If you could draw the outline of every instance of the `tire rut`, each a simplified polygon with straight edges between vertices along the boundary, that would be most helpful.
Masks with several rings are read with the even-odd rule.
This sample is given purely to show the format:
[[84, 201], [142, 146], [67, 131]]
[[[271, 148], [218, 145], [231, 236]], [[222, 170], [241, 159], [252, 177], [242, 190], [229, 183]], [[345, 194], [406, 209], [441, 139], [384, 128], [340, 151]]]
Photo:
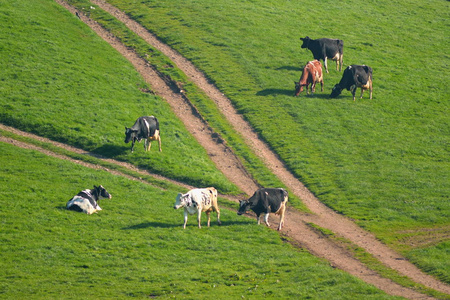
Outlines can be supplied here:
[[[170, 58], [177, 66], [181, 70], [213, 100], [235, 129], [243, 135], [247, 143], [254, 151], [293, 193], [301, 199], [315, 215], [310, 215], [301, 213], [290, 207], [287, 213], [287, 225], [282, 233], [293, 239], [313, 253], [330, 261], [332, 265], [360, 278], [369, 283], [390, 294], [415, 299], [425, 299], [432, 298], [415, 291], [401, 286], [388, 279], [381, 277], [354, 258], [347, 251], [330, 240], [322, 237], [308, 227], [306, 223], [314, 223], [321, 227], [326, 228], [347, 239], [364, 249], [384, 264], [416, 282], [441, 292], [450, 294], [450, 287], [432, 277], [424, 273], [397, 253], [377, 240], [374, 235], [363, 230], [350, 220], [328, 208], [322, 203], [299, 181], [288, 170], [281, 160], [258, 136], [251, 127], [233, 107], [230, 100], [223, 95], [216, 87], [209, 83], [205, 76], [188, 61], [175, 51], [160, 41], [140, 25], [131, 19], [124, 13], [104, 1], [91, 0], [95, 4], [118, 19], [154, 47]], [[218, 168], [234, 183], [247, 194], [251, 195], [259, 186], [250, 176], [234, 153], [216, 138], [217, 135], [200, 116], [196, 110], [184, 95], [173, 91], [151, 66], [134, 52], [126, 47], [111, 34], [98, 24], [62, 0], [54, 0], [77, 16], [102, 38], [132, 63], [147, 83], [151, 85], [155, 93], [167, 101], [175, 113], [184, 123], [186, 127], [205, 149]]]

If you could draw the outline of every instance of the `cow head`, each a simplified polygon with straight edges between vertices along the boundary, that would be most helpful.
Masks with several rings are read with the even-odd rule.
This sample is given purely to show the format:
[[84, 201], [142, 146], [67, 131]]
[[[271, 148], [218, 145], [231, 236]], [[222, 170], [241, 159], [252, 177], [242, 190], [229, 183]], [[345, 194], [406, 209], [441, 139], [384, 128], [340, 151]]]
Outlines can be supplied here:
[[341, 94], [342, 89], [340, 85], [338, 84], [336, 84], [333, 88], [331, 93], [330, 98], [335, 98]]
[[241, 215], [247, 212], [250, 208], [250, 202], [247, 200], [240, 200], [239, 203], [239, 209], [237, 213], [239, 215]]
[[303, 43], [301, 47], [302, 48], [308, 48], [309, 43], [311, 39], [307, 36], [304, 38], [300, 38], [301, 41], [302, 39]]
[[98, 199], [111, 199], [112, 197], [112, 195], [107, 192], [105, 188], [101, 185], [99, 186], [94, 186], [95, 195], [96, 194], [98, 195]]
[[137, 130], [134, 130], [130, 128], [125, 127], [125, 143], [129, 143], [130, 141], [135, 139], [137, 134]]
[[295, 85], [295, 92], [294, 96], [298, 96], [302, 91], [303, 93], [303, 86], [298, 82], [294, 81]]
[[192, 205], [192, 200], [189, 193], [185, 194], [179, 193], [178, 194], [176, 198], [176, 201], [174, 205], [174, 209], [179, 209], [179, 208], [188, 206]]

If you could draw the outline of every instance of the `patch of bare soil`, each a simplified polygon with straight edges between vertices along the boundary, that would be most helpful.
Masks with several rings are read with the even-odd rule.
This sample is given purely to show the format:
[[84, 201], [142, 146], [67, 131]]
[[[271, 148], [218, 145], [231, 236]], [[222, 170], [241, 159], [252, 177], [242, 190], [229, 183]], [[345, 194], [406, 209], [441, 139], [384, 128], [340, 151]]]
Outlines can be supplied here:
[[[388, 267], [395, 270], [416, 282], [441, 292], [450, 294], [450, 287], [423, 272], [391, 249], [377, 240], [373, 235], [360, 228], [350, 220], [325, 206], [300, 182], [288, 171], [284, 164], [257, 135], [243, 118], [234, 108], [229, 100], [214, 86], [210, 84], [204, 75], [178, 53], [160, 41], [141, 26], [129, 18], [121, 11], [101, 0], [91, 1], [114, 16], [152, 45], [174, 61], [176, 65], [216, 103], [228, 120], [245, 138], [248, 144], [291, 191], [302, 200], [313, 213], [313, 215], [301, 213], [292, 208], [288, 209], [286, 217], [286, 227], [281, 232], [316, 255], [327, 259], [333, 266], [341, 269], [392, 295], [402, 296], [411, 299], [426, 299], [430, 297], [399, 285], [375, 273], [356, 259], [344, 248], [311, 230], [305, 223], [313, 223], [332, 231], [337, 235], [345, 238], [364, 249]], [[186, 97], [163, 79], [159, 75], [147, 62], [122, 44], [111, 34], [105, 30], [97, 23], [72, 7], [62, 0], [54, 0], [79, 18], [133, 64], [136, 69], [151, 86], [153, 91], [168, 102], [175, 113], [184, 123], [186, 127], [206, 150], [219, 169], [244, 192], [250, 195], [259, 187], [251, 177], [234, 154], [218, 137], [203, 119]]]

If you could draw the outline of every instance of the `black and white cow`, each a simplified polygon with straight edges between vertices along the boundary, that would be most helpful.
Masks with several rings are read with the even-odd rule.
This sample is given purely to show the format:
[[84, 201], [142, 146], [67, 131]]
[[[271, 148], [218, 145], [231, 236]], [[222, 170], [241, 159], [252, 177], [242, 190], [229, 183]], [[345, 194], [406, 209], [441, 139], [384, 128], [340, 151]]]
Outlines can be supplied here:
[[340, 95], [342, 90], [345, 89], [350, 90], [353, 96], [353, 100], [355, 101], [355, 95], [357, 87], [361, 88], [361, 94], [360, 98], [362, 98], [364, 90], [369, 89], [370, 94], [369, 98], [372, 99], [372, 89], [373, 91], [372, 82], [372, 68], [368, 66], [364, 65], [350, 65], [344, 70], [343, 75], [339, 83], [334, 86], [331, 93], [330, 97], [335, 98]]
[[343, 50], [344, 42], [339, 39], [330, 39], [328, 38], [312, 39], [307, 36], [299, 39], [303, 41], [301, 48], [306, 48], [312, 51], [314, 59], [323, 60], [326, 72], [328, 74], [327, 60], [328, 58], [336, 62], [336, 70], [342, 71], [343, 61]]
[[151, 147], [151, 141], [157, 140], [159, 144], [159, 151], [161, 151], [161, 140], [160, 136], [159, 123], [156, 117], [152, 116], [144, 116], [138, 118], [133, 126], [130, 128], [125, 127], [125, 143], [132, 141], [132, 145], [131, 150], [133, 153], [134, 149], [134, 145], [136, 141], [140, 142], [143, 139], [145, 139], [144, 143], [144, 147], [145, 151], [149, 151]]
[[270, 226], [268, 220], [270, 212], [280, 215], [280, 222], [278, 228], [280, 231], [284, 223], [284, 215], [286, 207], [286, 203], [288, 202], [288, 193], [285, 189], [279, 188], [261, 188], [256, 191], [248, 200], [240, 200], [240, 205], [239, 210], [236, 214], [241, 215], [245, 213], [250, 209], [255, 212], [257, 217], [258, 225], [260, 224], [260, 217], [261, 213], [265, 213], [264, 220], [266, 225]]
[[103, 186], [94, 186], [94, 189], [87, 189], [80, 192], [70, 200], [66, 204], [67, 209], [85, 213], [90, 215], [98, 211], [102, 210], [98, 203], [99, 199], [111, 199], [112, 197], [106, 190]]
[[184, 223], [183, 228], [185, 229], [187, 224], [188, 214], [197, 214], [198, 226], [201, 229], [201, 213], [206, 211], [207, 217], [207, 226], [210, 227], [210, 211], [217, 211], [217, 216], [218, 224], [221, 225], [220, 216], [220, 211], [218, 206], [217, 195], [217, 190], [213, 187], [207, 187], [209, 188], [197, 189], [193, 189], [184, 194], [180, 193], [177, 195], [175, 204], [174, 209], [184, 208]]

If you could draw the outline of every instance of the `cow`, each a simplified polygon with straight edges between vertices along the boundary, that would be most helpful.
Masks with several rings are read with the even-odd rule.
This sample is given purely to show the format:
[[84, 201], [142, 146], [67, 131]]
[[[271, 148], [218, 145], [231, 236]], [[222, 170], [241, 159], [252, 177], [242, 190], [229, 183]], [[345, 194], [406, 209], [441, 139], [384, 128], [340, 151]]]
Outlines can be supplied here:
[[311, 83], [311, 93], [315, 93], [315, 86], [318, 81], [321, 85], [321, 89], [322, 93], [324, 84], [323, 80], [322, 65], [319, 60], [314, 60], [307, 63], [303, 69], [302, 74], [298, 82], [294, 82], [295, 84], [295, 96], [297, 96], [303, 91], [303, 87], [306, 86], [306, 91], [309, 95], [308, 87]]
[[342, 71], [343, 61], [343, 50], [344, 42], [339, 39], [319, 38], [321, 39], [311, 39], [307, 36], [299, 39], [303, 41], [301, 48], [306, 48], [312, 51], [314, 59], [323, 60], [326, 71], [328, 74], [327, 60], [328, 58], [332, 60], [336, 61], [336, 70]]
[[207, 217], [207, 226], [210, 227], [210, 212], [213, 211], [217, 212], [217, 216], [218, 224], [221, 225], [220, 216], [220, 211], [218, 206], [217, 195], [217, 190], [213, 187], [207, 187], [209, 188], [198, 189], [193, 189], [184, 194], [180, 193], [177, 195], [175, 204], [174, 209], [184, 208], [184, 222], [183, 229], [185, 229], [187, 224], [188, 214], [190, 215], [197, 214], [198, 226], [201, 229], [201, 213], [206, 211]]
[[144, 147], [145, 151], [149, 151], [151, 147], [151, 141], [157, 140], [159, 144], [159, 150], [161, 153], [161, 140], [160, 136], [159, 123], [157, 118], [153, 116], [144, 116], [138, 118], [133, 126], [130, 128], [125, 127], [125, 143], [132, 141], [131, 153], [134, 151], [134, 145], [136, 141], [140, 142], [143, 139], [145, 139], [144, 143]]
[[83, 212], [90, 215], [99, 211], [103, 209], [98, 204], [100, 199], [111, 199], [112, 195], [108, 193], [102, 185], [98, 186], [94, 185], [94, 189], [87, 189], [80, 192], [75, 196], [67, 202], [66, 207], [69, 210], [73, 210], [79, 212]]
[[353, 101], [355, 101], [355, 96], [356, 90], [359, 86], [361, 89], [361, 94], [360, 98], [362, 99], [363, 94], [364, 90], [369, 89], [370, 93], [369, 99], [372, 99], [372, 89], [373, 91], [372, 83], [373, 77], [372, 72], [372, 68], [368, 66], [364, 65], [350, 65], [344, 70], [343, 75], [339, 83], [334, 86], [331, 93], [330, 97], [335, 98], [340, 95], [342, 90], [345, 89], [350, 90], [353, 96]]
[[264, 221], [267, 226], [270, 226], [268, 220], [270, 212], [280, 215], [280, 222], [278, 228], [280, 231], [284, 223], [284, 214], [286, 209], [286, 205], [288, 201], [288, 193], [285, 189], [281, 188], [261, 188], [256, 191], [248, 200], [239, 200], [239, 209], [237, 213], [239, 215], [246, 213], [250, 209], [255, 212], [257, 218], [258, 226], [260, 223], [260, 217], [261, 213], [265, 213]]

